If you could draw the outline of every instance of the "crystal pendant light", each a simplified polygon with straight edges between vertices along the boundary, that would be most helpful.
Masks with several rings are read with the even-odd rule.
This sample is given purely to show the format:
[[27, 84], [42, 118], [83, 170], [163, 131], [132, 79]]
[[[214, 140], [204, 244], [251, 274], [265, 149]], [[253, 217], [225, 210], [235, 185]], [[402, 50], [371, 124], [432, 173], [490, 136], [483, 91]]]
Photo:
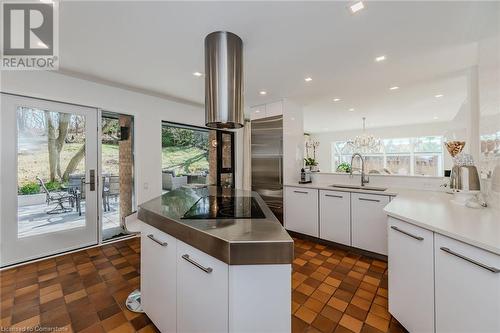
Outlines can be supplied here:
[[365, 122], [367, 117], [363, 117], [363, 130], [362, 134], [355, 137], [354, 140], [349, 140], [346, 145], [355, 153], [367, 153], [380, 152], [380, 140], [376, 138], [372, 135], [366, 133]]

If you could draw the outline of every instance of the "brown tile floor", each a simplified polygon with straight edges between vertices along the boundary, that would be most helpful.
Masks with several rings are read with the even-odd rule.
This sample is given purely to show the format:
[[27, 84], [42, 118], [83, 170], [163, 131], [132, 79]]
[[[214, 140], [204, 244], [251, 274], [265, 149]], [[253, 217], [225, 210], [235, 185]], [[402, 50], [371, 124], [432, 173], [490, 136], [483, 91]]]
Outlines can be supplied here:
[[124, 302], [129, 293], [139, 286], [140, 250], [140, 240], [134, 239], [111, 244], [7, 270], [0, 273], [0, 327], [24, 328], [37, 326], [48, 328], [59, 327], [61, 332], [158, 332], [146, 315], [129, 312], [124, 306]]
[[[129, 292], [139, 287], [140, 253], [140, 241], [136, 238], [43, 261], [0, 272], [0, 327], [62, 327], [61, 332], [158, 332], [147, 316], [133, 313], [125, 309], [124, 302]], [[404, 332], [404, 329], [387, 313], [387, 263], [379, 261], [334, 248], [295, 238], [295, 251], [294, 272], [292, 278], [292, 324], [294, 333], [311, 332]]]
[[387, 308], [388, 303], [387, 296], [387, 263], [335, 248], [300, 239], [295, 239], [295, 259], [293, 264], [292, 287], [292, 329], [293, 333], [310, 332], [338, 333], [343, 332], [369, 333], [392, 332], [406, 332], [404, 328], [388, 313]]

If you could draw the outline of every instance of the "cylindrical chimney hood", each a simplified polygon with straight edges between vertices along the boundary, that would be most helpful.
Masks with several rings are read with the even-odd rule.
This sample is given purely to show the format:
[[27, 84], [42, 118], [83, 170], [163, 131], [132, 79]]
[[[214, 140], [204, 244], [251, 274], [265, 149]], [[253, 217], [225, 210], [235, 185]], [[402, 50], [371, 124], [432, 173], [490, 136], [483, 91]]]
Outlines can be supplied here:
[[206, 36], [205, 41], [205, 102], [206, 126], [210, 128], [241, 128], [244, 124], [243, 99], [242, 93], [243, 83], [243, 61], [242, 57], [243, 45], [241, 38], [231, 32], [217, 31]]

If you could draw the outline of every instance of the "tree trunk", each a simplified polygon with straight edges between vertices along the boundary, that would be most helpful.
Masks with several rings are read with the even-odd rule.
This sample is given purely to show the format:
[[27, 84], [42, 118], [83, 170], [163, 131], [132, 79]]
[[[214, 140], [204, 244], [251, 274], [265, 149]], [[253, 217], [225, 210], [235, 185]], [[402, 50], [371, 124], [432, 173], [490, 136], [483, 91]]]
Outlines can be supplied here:
[[56, 178], [58, 154], [56, 139], [55, 132], [55, 127], [53, 121], [52, 116], [49, 111], [44, 111], [47, 124], [48, 145], [49, 169], [49, 180], [54, 182]]
[[84, 157], [85, 155], [85, 142], [80, 149], [78, 151], [71, 159], [67, 166], [65, 171], [61, 178], [62, 178], [63, 181], [67, 181], [69, 179], [69, 175], [75, 171], [78, 165]]

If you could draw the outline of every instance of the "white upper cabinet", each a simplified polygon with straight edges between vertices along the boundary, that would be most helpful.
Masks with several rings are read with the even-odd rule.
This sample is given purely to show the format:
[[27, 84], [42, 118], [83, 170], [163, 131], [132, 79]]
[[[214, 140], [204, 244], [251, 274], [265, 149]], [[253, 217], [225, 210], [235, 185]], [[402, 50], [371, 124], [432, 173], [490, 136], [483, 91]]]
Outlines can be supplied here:
[[390, 201], [389, 196], [353, 193], [351, 195], [352, 221], [352, 246], [377, 253], [387, 255], [387, 216], [383, 209]]
[[269, 117], [281, 115], [283, 114], [283, 102], [281, 101], [277, 101], [279, 102], [270, 103], [266, 105], [266, 117]]
[[320, 190], [320, 238], [349, 246], [351, 245], [351, 234], [350, 230], [351, 226], [350, 205], [350, 193], [348, 192]]
[[251, 117], [251, 121], [252, 120], [282, 115], [283, 113], [283, 101], [278, 101], [272, 103], [254, 106], [250, 108]]
[[436, 332], [464, 332], [487, 333], [500, 332], [500, 270], [500, 256], [491, 253], [449, 238], [435, 233], [435, 288], [436, 310]]
[[266, 116], [266, 106], [265, 104], [263, 105], [254, 106], [250, 108], [251, 116], [251, 120], [265, 118]]
[[388, 222], [389, 289], [389, 311], [408, 331], [416, 333], [426, 333], [434, 331], [434, 242], [433, 232], [418, 227], [396, 219], [389, 217]]
[[176, 246], [177, 240], [171, 236], [157, 229], [144, 224], [141, 239], [141, 301], [143, 308], [150, 318], [160, 331], [165, 332], [176, 332], [176, 270]]
[[319, 237], [318, 216], [318, 190], [298, 187], [285, 187], [285, 200], [286, 204], [285, 209], [285, 214], [284, 225], [286, 229], [307, 235]]
[[178, 240], [177, 251], [177, 282], [178, 286], [177, 297], [177, 331], [188, 333], [219, 333], [228, 332], [229, 306], [228, 302], [229, 296], [228, 292], [229, 270], [228, 265], [189, 245]]

